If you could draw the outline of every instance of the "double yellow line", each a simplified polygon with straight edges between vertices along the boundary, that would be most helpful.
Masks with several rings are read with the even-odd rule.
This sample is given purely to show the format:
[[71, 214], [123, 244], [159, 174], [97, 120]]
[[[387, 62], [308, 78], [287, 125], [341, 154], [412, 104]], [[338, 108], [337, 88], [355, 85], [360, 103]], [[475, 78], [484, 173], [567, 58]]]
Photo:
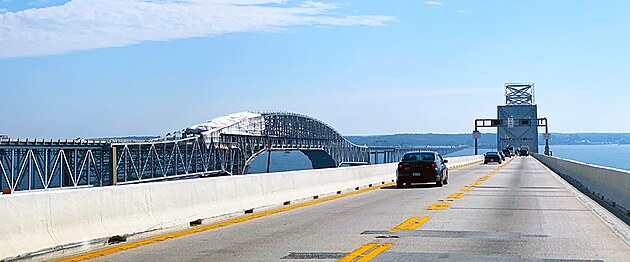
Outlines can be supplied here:
[[455, 193], [450, 195], [446, 198], [453, 199], [459, 199], [463, 197], [464, 195], [464, 193]]
[[469, 185], [462, 188], [461, 191], [471, 191], [475, 189], [475, 187], [480, 185], [487, 180], [497, 174], [500, 170], [506, 166], [516, 158], [512, 158], [504, 164], [494, 169], [485, 176], [478, 179], [478, 181], [473, 182]]
[[[393, 246], [393, 243], [378, 244], [374, 243], [370, 243], [363, 246], [349, 254], [340, 260], [342, 262], [358, 261], [365, 262], [370, 260]], [[431, 217], [427, 216], [421, 217], [417, 216], [409, 219], [397, 226], [391, 229], [390, 232], [397, 232], [401, 230], [414, 230], [416, 229], [431, 219]], [[427, 210], [442, 210], [450, 206], [451, 202], [439, 202], [427, 208]], [[450, 170], [454, 170], [481, 163], [482, 161], [478, 161], [476, 162], [448, 169]], [[457, 193], [449, 196], [449, 198], [460, 198], [464, 196], [464, 193]]]
[[423, 224], [431, 219], [431, 217], [427, 216], [423, 217], [413, 217], [409, 219], [397, 226], [391, 229], [390, 232], [397, 232], [401, 230], [414, 230], [421, 226]]
[[[371, 243], [364, 245], [359, 248], [338, 261], [343, 262], [348, 262], [352, 261], [361, 262], [365, 262], [369, 261], [374, 258], [381, 253], [387, 250], [393, 246], [393, 243], [386, 243], [382, 244], [374, 243]], [[421, 217], [417, 217], [413, 217], [409, 219], [397, 226], [391, 229], [390, 232], [397, 232], [401, 230], [414, 230], [416, 229], [431, 219], [432, 218], [427, 216]]]
[[427, 210], [442, 210], [446, 208], [451, 205], [451, 202], [439, 202], [427, 208]]
[[345, 257], [339, 260], [339, 262], [349, 262], [353, 261], [360, 262], [365, 262], [369, 261], [381, 253], [387, 250], [393, 246], [393, 243], [386, 243], [382, 244], [374, 243], [370, 243], [365, 245], [364, 245], [358, 249], [349, 254]]

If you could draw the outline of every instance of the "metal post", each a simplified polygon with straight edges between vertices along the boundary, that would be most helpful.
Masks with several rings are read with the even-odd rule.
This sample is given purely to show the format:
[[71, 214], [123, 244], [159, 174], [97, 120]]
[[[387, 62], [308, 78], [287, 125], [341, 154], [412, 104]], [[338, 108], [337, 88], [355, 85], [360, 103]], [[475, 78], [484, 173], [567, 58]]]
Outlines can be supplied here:
[[270, 173], [270, 162], [272, 150], [271, 149], [271, 140], [272, 139], [268, 138], [268, 150], [267, 163], [267, 167], [266, 172], [269, 173]]
[[545, 145], [544, 154], [548, 156], [550, 155], [549, 144], [549, 134], [548, 125], [546, 119], [545, 120]]
[[478, 135], [477, 135], [479, 131], [478, 132], [477, 121], [475, 121], [475, 129], [473, 133], [474, 141], [474, 146], [475, 152], [474, 150], [474, 155], [478, 155]]
[[474, 146], [475, 152], [474, 150], [474, 155], [478, 155], [478, 139], [476, 138], [474, 138]]
[[112, 182], [112, 185], [116, 185], [117, 183], [117, 154], [116, 147], [114, 146], [112, 146], [111, 151], [111, 158], [110, 163], [111, 177], [110, 181]]

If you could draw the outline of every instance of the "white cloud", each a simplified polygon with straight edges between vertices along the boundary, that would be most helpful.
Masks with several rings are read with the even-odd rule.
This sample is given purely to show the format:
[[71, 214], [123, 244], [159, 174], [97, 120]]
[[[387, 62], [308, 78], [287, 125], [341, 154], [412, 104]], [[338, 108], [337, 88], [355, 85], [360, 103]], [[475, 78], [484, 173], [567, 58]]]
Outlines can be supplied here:
[[335, 9], [342, 5], [338, 3], [325, 3], [314, 1], [306, 1], [299, 6], [304, 7], [310, 7], [326, 9]]
[[80, 50], [124, 46], [147, 41], [166, 41], [186, 38], [210, 36], [239, 32], [277, 31], [289, 26], [304, 25], [329, 25], [344, 26], [357, 25], [380, 26], [397, 19], [391, 16], [371, 15], [345, 16], [333, 13], [340, 5], [308, 1], [298, 5], [291, 5], [285, 0], [72, 0], [64, 5], [44, 8], [37, 8], [16, 12], [0, 13], [0, 58], [57, 54]]
[[444, 4], [442, 2], [434, 1], [425, 1], [424, 3], [428, 5], [440, 5]]
[[468, 14], [472, 12], [472, 10], [457, 10], [456, 13], [463, 14]]
[[8, 11], [7, 9], [0, 8], [0, 13], [4, 13]]

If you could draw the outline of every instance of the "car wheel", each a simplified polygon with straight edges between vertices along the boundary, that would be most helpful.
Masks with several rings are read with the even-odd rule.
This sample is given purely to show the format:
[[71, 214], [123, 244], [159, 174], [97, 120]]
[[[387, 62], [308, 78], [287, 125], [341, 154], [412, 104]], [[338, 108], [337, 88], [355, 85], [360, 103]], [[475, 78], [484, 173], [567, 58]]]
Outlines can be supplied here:
[[396, 184], [397, 188], [403, 188], [404, 184], [404, 183], [397, 181]]
[[444, 180], [444, 184], [448, 184], [448, 182], [449, 176], [447, 171], [446, 175], [446, 179]]
[[443, 180], [441, 179], [437, 182], [436, 181], [436, 185], [439, 187], [442, 187], [443, 185]]

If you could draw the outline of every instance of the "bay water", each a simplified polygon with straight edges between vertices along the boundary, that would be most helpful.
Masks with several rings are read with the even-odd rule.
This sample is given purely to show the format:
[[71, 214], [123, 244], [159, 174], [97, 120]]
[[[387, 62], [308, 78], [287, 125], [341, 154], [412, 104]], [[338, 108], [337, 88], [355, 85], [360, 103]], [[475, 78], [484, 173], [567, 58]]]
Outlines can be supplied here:
[[[630, 145], [624, 145], [609, 144], [605, 145], [550, 145], [553, 156], [601, 166], [610, 167], [630, 171]], [[270, 172], [277, 172], [312, 169], [310, 161], [304, 154], [299, 151], [277, 151], [271, 153]], [[267, 168], [267, 154], [265, 153], [253, 161], [249, 173], [265, 173]], [[468, 156], [474, 154], [474, 148], [468, 148], [444, 156], [447, 157]], [[497, 151], [493, 149], [479, 149], [479, 155], [489, 151]], [[544, 148], [541, 145], [539, 152], [544, 152]]]

